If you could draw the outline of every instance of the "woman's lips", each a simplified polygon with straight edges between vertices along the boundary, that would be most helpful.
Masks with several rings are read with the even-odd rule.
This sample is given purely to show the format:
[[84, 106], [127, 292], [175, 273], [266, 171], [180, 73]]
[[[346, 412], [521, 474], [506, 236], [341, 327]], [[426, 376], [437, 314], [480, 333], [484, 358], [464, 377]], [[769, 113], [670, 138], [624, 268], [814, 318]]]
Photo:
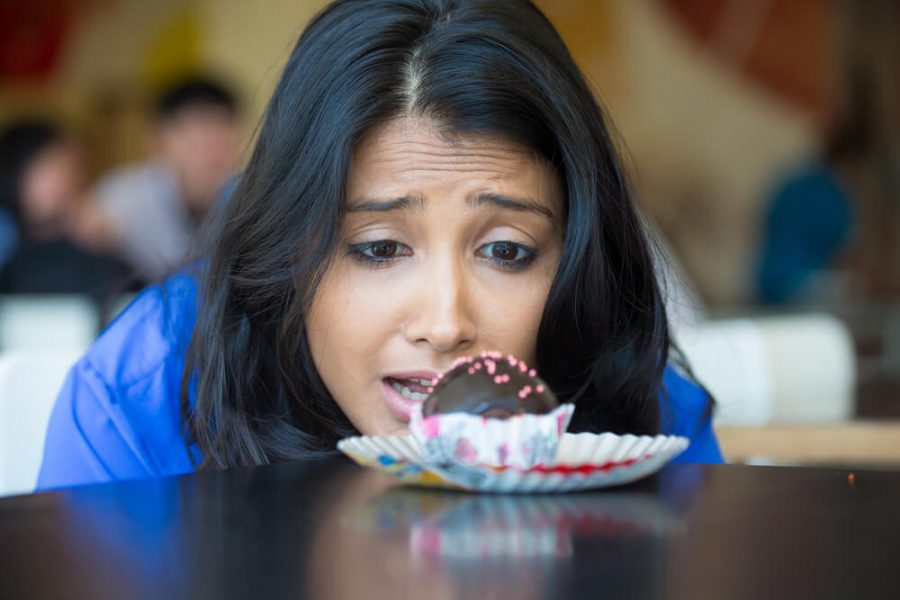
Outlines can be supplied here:
[[[383, 397], [387, 406], [395, 418], [403, 422], [409, 422], [413, 413], [422, 403], [430, 388], [426, 383], [434, 381], [437, 377], [437, 372], [417, 371], [415, 372], [392, 373], [381, 379]], [[419, 398], [411, 398], [395, 388], [395, 384], [408, 389], [411, 393], [415, 393]]]
[[421, 402], [406, 398], [399, 392], [393, 388], [387, 380], [382, 380], [382, 390], [385, 403], [395, 418], [403, 422], [409, 422], [411, 418], [412, 413]]

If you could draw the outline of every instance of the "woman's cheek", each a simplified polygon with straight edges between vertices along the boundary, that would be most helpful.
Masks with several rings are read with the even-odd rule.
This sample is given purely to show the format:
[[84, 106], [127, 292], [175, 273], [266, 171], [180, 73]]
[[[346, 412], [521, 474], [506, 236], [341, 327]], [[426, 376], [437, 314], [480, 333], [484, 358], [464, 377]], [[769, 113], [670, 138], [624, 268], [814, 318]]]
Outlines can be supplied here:
[[529, 277], [520, 274], [516, 276], [507, 276], [506, 281], [500, 280], [493, 286], [482, 286], [476, 300], [481, 327], [485, 340], [502, 350], [523, 358], [527, 362], [534, 362], [536, 355], [537, 334], [549, 290], [549, 283], [540, 277]]

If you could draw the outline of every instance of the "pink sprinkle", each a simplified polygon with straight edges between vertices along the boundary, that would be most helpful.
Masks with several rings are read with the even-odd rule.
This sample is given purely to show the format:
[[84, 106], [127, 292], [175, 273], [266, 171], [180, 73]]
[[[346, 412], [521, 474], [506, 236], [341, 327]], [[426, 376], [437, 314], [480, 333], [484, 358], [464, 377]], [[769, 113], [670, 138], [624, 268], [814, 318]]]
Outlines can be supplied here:
[[545, 387], [543, 385], [539, 384], [536, 387], [536, 392], [538, 393], [542, 393], [545, 391]]
[[508, 361], [510, 365], [510, 366], [514, 367], [517, 365], [518, 361], [518, 360], [511, 356], [509, 358], [508, 356]]
[[517, 395], [521, 399], [525, 399], [527, 395], [528, 394], [525, 394], [523, 390], [520, 390]]
[[480, 370], [482, 368], [483, 364], [480, 362], [476, 362], [474, 366], [474, 367], [476, 370]]
[[504, 382], [509, 382], [510, 380], [510, 376], [509, 374], [505, 374], [503, 375], [504, 379]]
[[468, 374], [473, 375], [475, 374], [475, 369], [470, 367], [470, 368], [467, 369]]
[[432, 393], [434, 391], [434, 387], [428, 387], [427, 390], [428, 393]]
[[537, 374], [535, 369], [530, 369], [528, 373], [530, 377], [536, 377]]
[[527, 365], [523, 362], [519, 362], [518, 367], [519, 365], [519, 369], [522, 373], [526, 373], [528, 369]]
[[494, 375], [494, 380], [495, 384], [501, 384], [505, 381], [504, 380], [502, 375], [496, 375], [495, 377]]
[[485, 360], [485, 363], [487, 371], [490, 375], [494, 375], [496, 372], [496, 363], [492, 360]]

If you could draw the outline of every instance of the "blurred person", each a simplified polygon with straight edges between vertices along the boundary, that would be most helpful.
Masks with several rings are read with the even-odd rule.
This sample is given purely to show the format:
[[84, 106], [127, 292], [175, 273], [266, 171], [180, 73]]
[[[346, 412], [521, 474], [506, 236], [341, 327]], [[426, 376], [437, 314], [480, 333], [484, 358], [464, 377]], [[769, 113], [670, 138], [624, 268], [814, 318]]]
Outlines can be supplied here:
[[18, 244], [18, 229], [12, 214], [7, 208], [0, 208], [0, 267], [5, 264], [14, 253]]
[[722, 462], [711, 418], [712, 400], [673, 354], [667, 316], [650, 246], [631, 196], [606, 116], [551, 22], [528, 0], [337, 0], [324, 9], [301, 34], [272, 97], [251, 158], [229, 201], [216, 207], [199, 260], [161, 284], [143, 291], [71, 370], [49, 422], [39, 488], [335, 456], [337, 442], [346, 436], [402, 434], [423, 399], [421, 391], [459, 358], [492, 349], [533, 363], [560, 400], [575, 405], [569, 431], [683, 435], [692, 443], [677, 461]]
[[77, 140], [55, 123], [45, 120], [23, 120], [10, 124], [0, 132], [0, 213], [5, 221], [5, 243], [9, 250], [0, 272], [0, 293], [85, 293], [102, 303], [127, 277], [127, 267], [103, 253], [104, 240], [95, 236], [90, 224], [89, 210], [85, 201], [85, 168], [83, 150]]
[[232, 175], [238, 153], [239, 131], [237, 98], [226, 87], [209, 79], [193, 78], [182, 81], [164, 92], [157, 101], [153, 156], [147, 162], [122, 168], [105, 176], [93, 189], [99, 224], [111, 249], [147, 280], [160, 279], [174, 271], [187, 257], [199, 223]]
[[823, 150], [819, 156], [788, 173], [775, 187], [766, 205], [757, 275], [757, 294], [759, 302], [769, 305], [781, 305], [808, 301], [825, 292], [826, 278], [837, 271], [847, 260], [852, 247], [858, 219], [852, 184], [854, 174], [864, 159], [867, 148], [867, 138], [863, 123], [848, 119], [839, 123], [826, 137]]

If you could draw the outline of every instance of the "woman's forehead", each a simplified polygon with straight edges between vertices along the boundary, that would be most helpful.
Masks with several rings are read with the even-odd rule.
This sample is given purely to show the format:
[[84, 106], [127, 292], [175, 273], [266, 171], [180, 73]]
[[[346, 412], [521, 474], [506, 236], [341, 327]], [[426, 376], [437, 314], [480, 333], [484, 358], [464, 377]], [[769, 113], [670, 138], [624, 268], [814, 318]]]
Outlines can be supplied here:
[[388, 151], [399, 154], [415, 155], [416, 154], [450, 156], [457, 158], [463, 158], [480, 154], [489, 157], [522, 160], [532, 159], [536, 153], [530, 149], [497, 136], [474, 133], [450, 133], [433, 120], [425, 117], [413, 117], [409, 116], [390, 120], [373, 129], [363, 140], [357, 149], [356, 154], [363, 158], [370, 153], [378, 154]]
[[360, 194], [372, 195], [372, 188], [388, 188], [394, 193], [405, 187], [429, 186], [437, 183], [450, 182], [458, 184], [511, 186], [523, 192], [531, 190], [535, 196], [554, 195], [559, 187], [558, 176], [553, 167], [535, 151], [497, 137], [465, 134], [448, 137], [429, 119], [407, 117], [391, 121], [376, 129], [364, 139], [354, 154], [349, 179], [349, 200]]

